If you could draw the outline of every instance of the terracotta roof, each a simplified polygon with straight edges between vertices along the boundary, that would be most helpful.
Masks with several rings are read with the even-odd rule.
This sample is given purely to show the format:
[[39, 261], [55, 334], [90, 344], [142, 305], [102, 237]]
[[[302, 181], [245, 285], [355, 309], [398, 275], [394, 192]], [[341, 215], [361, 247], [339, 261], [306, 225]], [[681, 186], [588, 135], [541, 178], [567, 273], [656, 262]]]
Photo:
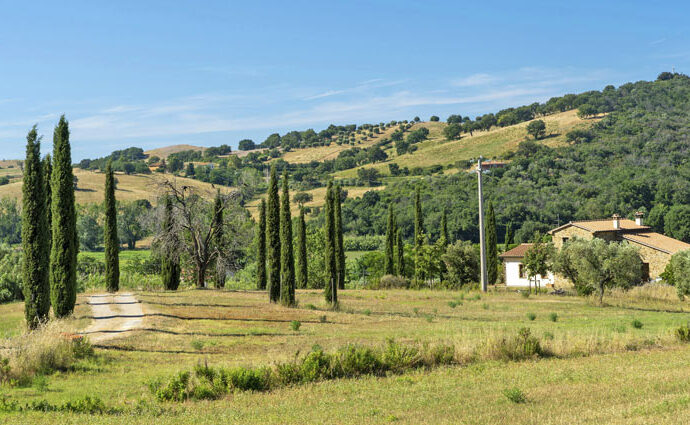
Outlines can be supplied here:
[[526, 253], [533, 245], [532, 243], [523, 243], [499, 255], [500, 258], [504, 258], [508, 257], [513, 258], [523, 258]]
[[672, 254], [681, 251], [690, 249], [690, 244], [675, 239], [655, 232], [644, 232], [640, 233], [624, 234], [621, 236], [627, 240], [647, 246], [667, 253]]
[[620, 229], [614, 229], [613, 224], [613, 218], [608, 218], [606, 219], [572, 221], [566, 224], [552, 230], [548, 232], [552, 234], [569, 226], [575, 226], [591, 232], [616, 231], [638, 231], [649, 230], [650, 226], [641, 226], [636, 224], [635, 221], [628, 219], [620, 219]]

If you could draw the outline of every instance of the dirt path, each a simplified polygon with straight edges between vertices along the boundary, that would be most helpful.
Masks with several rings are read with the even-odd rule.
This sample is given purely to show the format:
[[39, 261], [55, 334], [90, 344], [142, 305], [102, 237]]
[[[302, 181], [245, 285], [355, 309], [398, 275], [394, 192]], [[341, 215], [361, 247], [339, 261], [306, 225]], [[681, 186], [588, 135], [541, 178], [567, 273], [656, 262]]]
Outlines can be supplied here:
[[119, 336], [126, 332], [140, 327], [143, 321], [144, 314], [141, 303], [130, 293], [126, 293], [110, 294], [104, 293], [102, 294], [95, 294], [87, 297], [87, 304], [91, 306], [93, 321], [81, 334], [86, 335], [92, 343], [99, 343]]

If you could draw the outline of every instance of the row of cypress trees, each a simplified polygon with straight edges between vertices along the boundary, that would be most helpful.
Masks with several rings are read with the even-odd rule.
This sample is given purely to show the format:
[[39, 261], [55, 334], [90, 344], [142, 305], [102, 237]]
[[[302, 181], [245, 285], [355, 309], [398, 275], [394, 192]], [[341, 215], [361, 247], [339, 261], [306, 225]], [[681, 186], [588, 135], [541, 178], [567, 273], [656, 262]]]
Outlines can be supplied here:
[[[290, 200], [287, 170], [282, 177], [282, 197], [278, 193], [278, 180], [275, 165], [270, 174], [267, 201], [262, 200], [259, 206], [259, 219], [256, 244], [257, 254], [257, 288], [261, 290], [267, 289], [270, 301], [290, 306], [295, 304], [295, 287], [306, 288], [308, 283], [308, 262], [306, 242], [306, 226], [304, 208], [300, 206], [300, 214], [297, 222], [296, 235], [297, 246], [296, 261], [293, 249], [292, 219], [290, 209]], [[327, 281], [325, 285], [325, 296], [328, 303], [337, 304], [337, 289], [344, 289], [345, 279], [345, 255], [343, 243], [341, 201], [341, 189], [329, 181], [327, 190], [325, 210], [326, 218], [325, 230], [326, 240], [325, 256], [326, 260]]]
[[[40, 156], [40, 139], [35, 126], [28, 132], [22, 191], [22, 245], [24, 260], [22, 272], [25, 301], [25, 317], [30, 330], [47, 321], [51, 305], [56, 318], [72, 315], [76, 301], [77, 286], [76, 275], [78, 248], [74, 186], [68, 123], [63, 114], [54, 130], [53, 139], [53, 156], [47, 155], [42, 162]], [[116, 217], [115, 185], [111, 163], [106, 168], [105, 197], [106, 222], [105, 230], [106, 286], [109, 291], [117, 291], [119, 287], [119, 248]]]

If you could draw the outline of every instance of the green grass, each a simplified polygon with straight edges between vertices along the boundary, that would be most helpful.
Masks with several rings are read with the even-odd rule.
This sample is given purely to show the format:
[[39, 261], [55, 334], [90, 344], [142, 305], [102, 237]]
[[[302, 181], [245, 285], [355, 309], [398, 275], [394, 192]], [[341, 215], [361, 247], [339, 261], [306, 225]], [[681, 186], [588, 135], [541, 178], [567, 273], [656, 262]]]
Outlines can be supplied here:
[[[145, 311], [165, 313], [146, 317], [144, 326], [165, 332], [137, 331], [105, 343], [112, 349], [97, 349], [97, 358], [80, 362], [76, 370], [49, 376], [40, 388], [2, 388], [2, 394], [22, 402], [46, 400], [55, 406], [90, 395], [104, 400], [107, 406], [129, 409], [125, 416], [42, 413], [7, 414], [0, 423], [55, 423], [96, 424], [249, 423], [435, 423], [682, 423], [690, 420], [690, 370], [686, 367], [690, 354], [690, 346], [677, 341], [673, 331], [686, 323], [687, 304], [677, 300], [655, 300], [665, 311], [644, 311], [633, 301], [610, 295], [604, 308], [582, 298], [535, 295], [526, 300], [514, 292], [491, 292], [478, 298], [475, 293], [394, 290], [382, 291], [348, 290], [340, 292], [340, 311], [327, 311], [321, 291], [299, 290], [297, 296], [300, 307], [291, 309], [269, 304], [265, 292], [189, 290], [174, 292], [139, 292]], [[234, 393], [217, 401], [158, 404], [148, 390], [147, 383], [194, 367], [199, 362], [221, 367], [264, 366], [293, 359], [297, 352], [304, 354], [317, 344], [328, 352], [351, 343], [373, 346], [381, 345], [390, 338], [402, 343], [452, 343], [464, 365], [378, 378], [366, 377], [281, 388], [265, 393]], [[517, 333], [525, 325], [554, 356], [544, 360], [506, 363], [482, 359], [488, 342]], [[9, 332], [22, 321], [6, 324], [4, 317], [21, 317], [21, 303], [0, 306], [2, 329]], [[517, 388], [527, 402], [514, 403], [505, 396], [506, 388]], [[621, 333], [614, 328], [638, 320], [645, 326]], [[559, 314], [556, 323], [547, 319], [552, 312]], [[292, 322], [300, 321], [299, 333], [292, 330]], [[528, 313], [534, 313], [539, 320], [528, 321]]]

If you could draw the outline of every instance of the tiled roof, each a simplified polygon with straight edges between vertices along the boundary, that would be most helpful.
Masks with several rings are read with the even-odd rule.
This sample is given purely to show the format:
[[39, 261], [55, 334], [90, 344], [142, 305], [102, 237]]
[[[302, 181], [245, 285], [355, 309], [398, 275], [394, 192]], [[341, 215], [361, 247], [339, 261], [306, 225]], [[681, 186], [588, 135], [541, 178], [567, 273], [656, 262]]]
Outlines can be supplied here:
[[500, 258], [510, 257], [513, 258], [523, 258], [526, 253], [533, 245], [532, 243], [523, 243], [499, 255]]
[[671, 254], [681, 251], [690, 249], [690, 244], [666, 236], [655, 232], [642, 232], [640, 233], [623, 234], [622, 237], [627, 240], [647, 246]]
[[591, 232], [614, 231], [639, 231], [650, 230], [650, 226], [641, 226], [636, 224], [633, 220], [620, 218], [619, 223], [620, 221], [620, 228], [616, 230], [613, 226], [613, 218], [608, 218], [606, 219], [572, 221], [548, 232], [552, 234], [562, 229], [572, 225]]

